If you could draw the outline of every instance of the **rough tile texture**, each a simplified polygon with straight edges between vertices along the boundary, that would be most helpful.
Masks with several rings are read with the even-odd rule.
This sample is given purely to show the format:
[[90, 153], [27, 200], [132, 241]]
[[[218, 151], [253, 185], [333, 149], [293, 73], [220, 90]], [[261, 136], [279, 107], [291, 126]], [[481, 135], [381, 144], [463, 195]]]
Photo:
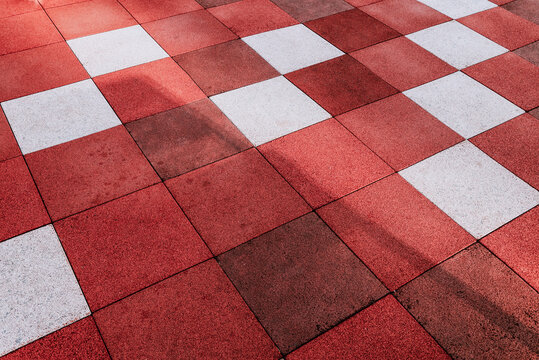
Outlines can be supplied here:
[[21, 154], [19, 147], [11, 130], [11, 128], [3, 112], [0, 107], [0, 162], [17, 156]]
[[527, 20], [539, 25], [539, 8], [534, 0], [515, 0], [505, 5], [504, 4], [503, 8]]
[[353, 6], [352, 6], [343, 0], [327, 0], [323, 1], [311, 0], [274, 0], [273, 2], [290, 15], [300, 22], [303, 22], [323, 17], [347, 10], [353, 9]]
[[202, 9], [202, 7], [194, 0], [118, 0], [130, 13], [139, 23], [144, 23], [180, 14]]
[[513, 52], [531, 63], [536, 64], [534, 65], [539, 66], [539, 41], [530, 44], [513, 51]]
[[417, 0], [448, 16], [455, 19], [496, 7], [496, 5], [486, 0]]

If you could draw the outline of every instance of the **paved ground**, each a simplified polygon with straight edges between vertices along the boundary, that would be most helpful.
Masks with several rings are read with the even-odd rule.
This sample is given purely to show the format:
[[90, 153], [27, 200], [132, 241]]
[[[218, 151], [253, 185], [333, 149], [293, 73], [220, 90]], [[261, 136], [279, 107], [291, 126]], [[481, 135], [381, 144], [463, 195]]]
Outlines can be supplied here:
[[539, 5], [534, 0], [204, 0], [4, 0], [0, 4], [0, 354], [6, 359], [488, 359], [539, 359], [539, 44]]

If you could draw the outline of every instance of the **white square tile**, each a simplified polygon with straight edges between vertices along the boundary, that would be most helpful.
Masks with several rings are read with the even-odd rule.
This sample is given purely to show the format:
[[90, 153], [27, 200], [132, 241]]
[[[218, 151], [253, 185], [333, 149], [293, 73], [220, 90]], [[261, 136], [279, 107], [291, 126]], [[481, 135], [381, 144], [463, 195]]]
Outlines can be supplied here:
[[400, 172], [403, 177], [431, 201], [476, 238], [482, 237], [515, 218], [539, 203], [539, 192], [520, 179], [470, 143], [465, 141], [420, 162]]
[[4, 102], [1, 105], [24, 155], [25, 154], [46, 148], [122, 124], [92, 80], [88, 79], [83, 81]]
[[496, 7], [496, 5], [486, 0], [417, 0], [454, 19], [455, 19], [469, 15], [475, 13]]
[[90, 75], [93, 77], [133, 66], [168, 57], [168, 55], [146, 32], [140, 25], [115, 30], [66, 41]]
[[86, 301], [79, 286], [52, 225], [48, 225], [0, 243], [0, 356], [76, 321], [90, 314]]
[[257, 146], [272, 140], [331, 117], [327, 112], [285, 78], [281, 76], [211, 97], [211, 99], [253, 144]]
[[290, 72], [318, 63], [343, 55], [344, 53], [302, 24], [297, 25], [266, 32], [244, 38], [242, 39], [258, 53], [276, 69], [283, 74]]
[[465, 138], [469, 138], [524, 113], [524, 111], [504, 98], [468, 76], [460, 72], [457, 72], [412, 89], [402, 92], [408, 97], [445, 124]]
[[467, 67], [507, 52], [508, 50], [465, 26], [455, 21], [452, 21], [437, 25], [405, 36], [411, 40], [451, 65], [459, 69]]

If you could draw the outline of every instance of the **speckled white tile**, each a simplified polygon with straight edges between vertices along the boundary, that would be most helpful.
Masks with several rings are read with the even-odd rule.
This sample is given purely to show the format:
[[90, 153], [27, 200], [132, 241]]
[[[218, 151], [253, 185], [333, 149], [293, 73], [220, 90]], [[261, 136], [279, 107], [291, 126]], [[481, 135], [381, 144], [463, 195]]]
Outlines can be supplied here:
[[403, 177], [431, 201], [476, 238], [482, 237], [515, 218], [535, 206], [539, 203], [539, 192], [533, 188], [467, 141], [455, 145], [400, 172]]
[[469, 15], [475, 13], [496, 7], [496, 5], [486, 0], [417, 0], [454, 19], [455, 19]]
[[456, 68], [461, 69], [507, 52], [508, 50], [465, 26], [455, 21], [451, 21], [438, 25], [407, 35], [406, 37]]
[[288, 27], [266, 32], [244, 38], [242, 39], [258, 53], [276, 69], [283, 74], [290, 72], [318, 63], [343, 55], [344, 53], [302, 24], [292, 26]]
[[463, 137], [469, 138], [524, 113], [524, 111], [504, 98], [468, 76], [460, 72], [457, 72], [418, 87], [402, 92], [408, 97]]
[[66, 41], [91, 76], [93, 77], [148, 62], [168, 57], [168, 55], [146, 32], [141, 26], [138, 25], [115, 30]]
[[61, 328], [90, 314], [90, 311], [52, 225], [48, 225], [37, 229], [0, 243], [0, 356]]
[[1, 105], [23, 153], [26, 154], [85, 136], [121, 124], [118, 118], [92, 80], [88, 79], [83, 81], [4, 102]]
[[211, 97], [211, 99], [251, 142], [257, 146], [272, 140], [331, 117], [326, 111], [285, 78], [281, 76]]

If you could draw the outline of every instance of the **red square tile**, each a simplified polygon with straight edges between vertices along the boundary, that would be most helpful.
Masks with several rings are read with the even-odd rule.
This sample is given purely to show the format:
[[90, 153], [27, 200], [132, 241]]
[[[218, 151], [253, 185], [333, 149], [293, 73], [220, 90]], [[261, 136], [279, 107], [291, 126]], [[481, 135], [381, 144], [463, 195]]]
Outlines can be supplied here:
[[360, 7], [375, 3], [376, 3], [383, 0], [346, 0], [347, 2], [356, 7]]
[[61, 6], [68, 5], [81, 2], [87, 1], [89, 0], [39, 0], [44, 9]]
[[212, 14], [240, 37], [245, 37], [247, 36], [297, 24], [297, 21], [291, 17], [277, 6], [268, 0], [242, 0], [242, 1], [209, 9]]
[[58, 42], [63, 41], [62, 37], [44, 11], [36, 11], [5, 18], [0, 23], [0, 55], [6, 54]]
[[197, 0], [197, 2], [205, 8], [207, 8], [219, 6], [236, 2], [240, 1], [242, 0]]
[[450, 20], [452, 19], [435, 10], [415, 0], [385, 0], [368, 6], [362, 7], [361, 10], [387, 25], [396, 30], [402, 34], [409, 34]]
[[508, 49], [513, 50], [533, 42], [539, 39], [539, 26], [528, 21], [523, 18], [499, 7], [491, 9], [458, 19], [459, 22], [486, 37]]
[[539, 291], [539, 241], [537, 241], [537, 234], [539, 234], [539, 207], [536, 207], [482, 239], [481, 242], [532, 286]]
[[366, 185], [392, 173], [394, 171], [333, 118], [303, 129], [260, 146], [259, 149], [266, 158], [304, 198], [312, 207], [316, 208], [345, 195]]
[[94, 81], [122, 122], [125, 123], [167, 110], [198, 100], [205, 98], [204, 94], [184, 71], [170, 58], [155, 61], [96, 77]]
[[530, 44], [513, 51], [516, 54], [533, 64], [537, 66], [539, 66], [539, 41]]
[[144, 29], [157, 41], [170, 56], [173, 56], [231, 40], [237, 38], [234, 34], [216, 19], [211, 14], [204, 10], [200, 10], [147, 23], [143, 25]]
[[300, 197], [263, 158], [254, 148], [168, 181], [167, 185], [176, 199], [214, 254], [219, 254], [299, 216], [309, 211], [310, 207]]
[[507, 53], [493, 58], [467, 68], [462, 71], [525, 110], [531, 110], [539, 105], [539, 72], [539, 68], [515, 54], [511, 53]]
[[89, 78], [88, 74], [79, 61], [65, 42], [61, 42], [52, 44], [2, 56], [0, 56], [0, 81], [2, 85], [0, 88], [0, 101], [4, 101], [58, 87], [83, 80]]
[[313, 212], [273, 230], [220, 256], [217, 260], [269, 334], [283, 353], [288, 353], [388, 292], [383, 286], [328, 227]]
[[315, 0], [273, 0], [273, 2], [290, 15], [300, 22], [303, 22], [319, 18], [352, 9], [354, 8], [344, 0], [327, 0], [323, 1]]
[[65, 327], [15, 351], [2, 358], [2, 360], [27, 360], [44, 359], [67, 360], [105, 360], [110, 358], [98, 330], [92, 317], [90, 316]]
[[54, 224], [72, 267], [91, 310], [94, 311], [178, 272], [209, 258], [211, 254], [168, 191], [163, 184], [158, 184], [60, 221]]
[[386, 162], [396, 170], [399, 171], [455, 144], [464, 139], [444, 124], [402, 94], [398, 94], [370, 104], [337, 117], [340, 122]]
[[355, 9], [305, 23], [305, 25], [318, 34], [343, 51], [348, 52], [354, 51], [399, 36], [398, 32], [363, 12], [357, 9]]
[[118, 302], [94, 314], [99, 328], [113, 358], [133, 359], [280, 359], [280, 354], [276, 348], [225, 275], [214, 260], [210, 260]]
[[377, 276], [391, 291], [396, 289], [475, 241], [476, 240], [401, 177], [395, 174], [326, 206], [318, 210], [321, 217]]
[[50, 222], [49, 218], [35, 185], [22, 156], [0, 162], [0, 215], [0, 241], [2, 241], [33, 229], [37, 228]]
[[288, 79], [325, 109], [333, 115], [337, 115], [399, 92], [377, 76], [366, 67], [348, 55], [340, 57], [293, 72], [286, 75]]
[[534, 23], [539, 25], [539, 8], [537, 5], [536, 0], [514, 0], [504, 5], [503, 4], [503, 8], [513, 13]]
[[119, 0], [119, 1], [139, 23], [143, 23], [193, 11], [203, 9], [195, 0]]
[[71, 39], [135, 25], [137, 23], [130, 14], [115, 0], [91, 0], [64, 6], [47, 9], [48, 14], [59, 30], [66, 39]]
[[488, 155], [535, 188], [539, 189], [539, 121], [527, 113], [522, 115], [474, 137], [470, 141]]
[[204, 92], [209, 96], [231, 90], [275, 77], [281, 75], [250, 47], [241, 40], [234, 40], [229, 42], [198, 50], [177, 56], [174, 59], [193, 79]]
[[537, 119], [539, 119], [539, 107], [537, 108], [536, 108], [528, 112], [531, 115]]
[[51, 216], [55, 220], [59, 219], [145, 187], [160, 180], [122, 125], [84, 137], [26, 155], [27, 162]]
[[247, 149], [252, 145], [230, 121], [208, 98], [185, 106], [161, 113], [127, 124], [127, 128], [143, 152], [160, 176], [164, 179], [169, 179]]
[[20, 155], [21, 152], [13, 134], [5, 116], [1, 108], [0, 109], [0, 162]]
[[533, 359], [537, 352], [537, 325], [539, 321], [539, 314], [537, 310], [538, 296], [536, 292], [490, 252], [479, 244], [475, 244], [398, 290], [396, 296], [405, 307], [454, 359]]
[[26, 1], [18, 0], [3, 0], [0, 4], [0, 18], [4, 18], [13, 16], [38, 10], [42, 10], [40, 5], [39, 2], [31, 0]]
[[350, 54], [353, 57], [365, 65], [384, 80], [396, 88], [402, 91], [418, 86], [447, 75], [457, 70], [451, 66], [405, 37], [399, 37], [376, 45], [359, 50]]
[[514, 0], [490, 0], [490, 2], [495, 3], [493, 4], [500, 5], [498, 6], [504, 5]]
[[391, 295], [389, 295], [331, 330], [290, 354], [286, 359], [293, 360], [359, 359], [451, 359], [435, 341]]

